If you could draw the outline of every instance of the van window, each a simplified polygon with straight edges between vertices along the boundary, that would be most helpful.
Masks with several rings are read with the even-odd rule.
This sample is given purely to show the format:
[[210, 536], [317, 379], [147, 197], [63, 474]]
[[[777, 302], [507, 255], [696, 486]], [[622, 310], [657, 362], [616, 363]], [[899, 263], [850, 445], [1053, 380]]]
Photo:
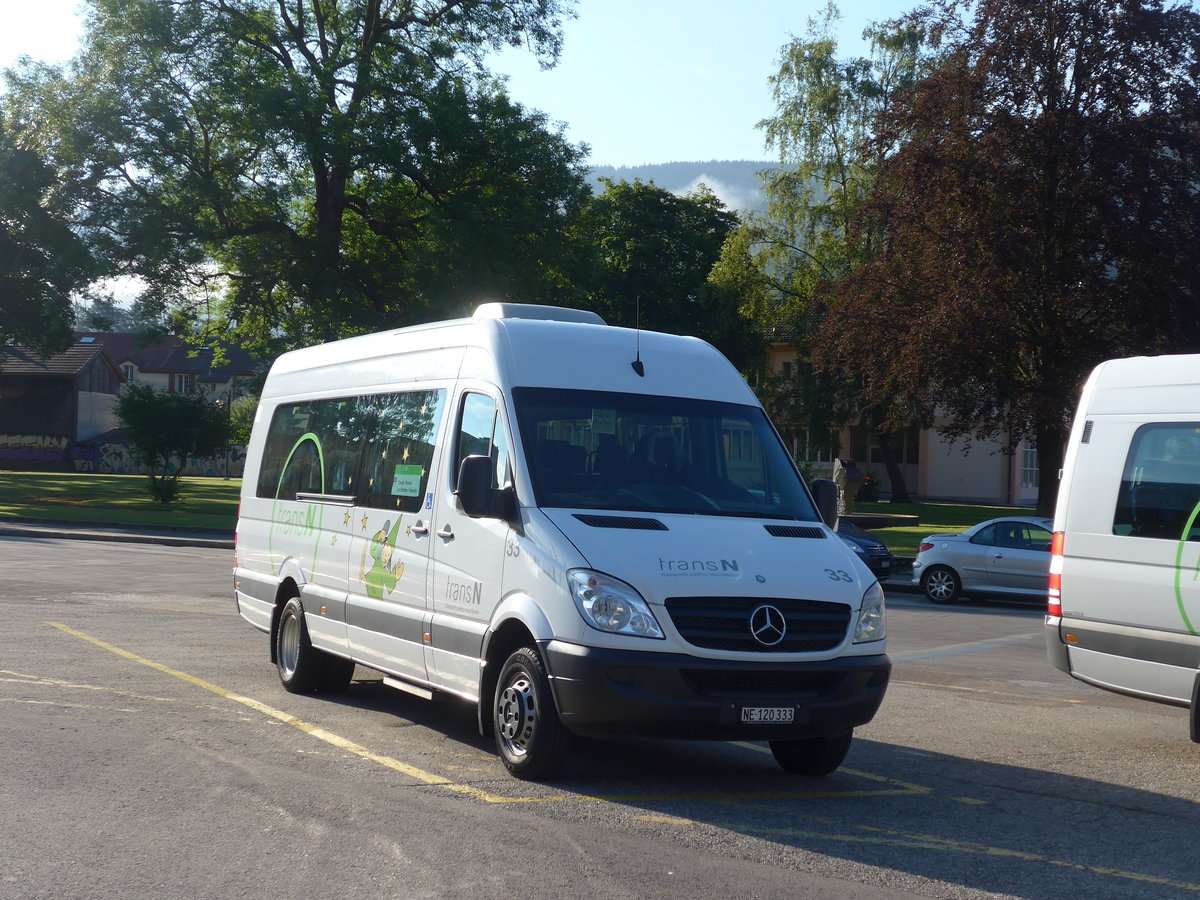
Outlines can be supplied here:
[[507, 441], [495, 401], [489, 396], [477, 393], [468, 393], [464, 395], [458, 438], [456, 443], [457, 453], [451, 476], [456, 484], [458, 470], [462, 460], [470, 455], [484, 455], [492, 458], [492, 488], [503, 487], [509, 477], [509, 458]]
[[374, 508], [416, 513], [421, 509], [428, 482], [445, 395], [445, 391], [414, 391], [363, 398], [371, 410], [372, 438], [365, 451], [360, 504]]
[[814, 521], [819, 519], [785, 450], [760, 407], [703, 400], [619, 393], [520, 387], [513, 392], [516, 415], [538, 503], [542, 506], [757, 516]]
[[1200, 539], [1200, 525], [1197, 521], [1197, 510], [1200, 505], [1200, 423], [1163, 423], [1143, 425], [1135, 432], [1124, 468], [1112, 530], [1114, 534], [1138, 537], [1196, 541]]
[[350, 495], [354, 493], [354, 480], [357, 474], [360, 446], [365, 434], [366, 409], [359, 398], [336, 398], [281, 405], [275, 409], [269, 429], [257, 486], [257, 497], [294, 500], [297, 492]]

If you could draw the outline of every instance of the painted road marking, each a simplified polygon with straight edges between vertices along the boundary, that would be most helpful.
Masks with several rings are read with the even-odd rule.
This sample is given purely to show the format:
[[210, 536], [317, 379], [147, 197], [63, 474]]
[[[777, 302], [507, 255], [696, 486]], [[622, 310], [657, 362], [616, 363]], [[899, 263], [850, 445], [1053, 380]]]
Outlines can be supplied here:
[[1047, 702], [1074, 704], [1080, 704], [1086, 702], [1082, 699], [1049, 697], [1037, 697], [1027, 694], [1014, 693], [955, 685], [892, 679], [889, 683], [889, 687], [896, 685], [912, 686], [948, 690], [958, 692], [1000, 696], [1020, 699], [1036, 703]]
[[[472, 796], [490, 803], [545, 803], [578, 801], [595, 802], [638, 802], [669, 799], [694, 799], [720, 801], [761, 798], [789, 799], [931, 794], [933, 789], [842, 767], [840, 772], [884, 785], [878, 789], [789, 792], [737, 792], [588, 795], [584, 794], [537, 797], [506, 797], [475, 787], [459, 783], [387, 756], [373, 752], [352, 741], [251, 698], [243, 696], [200, 678], [143, 657], [60, 623], [47, 622], [53, 627], [121, 657], [184, 681], [296, 728], [335, 747], [409, 776], [425, 784]], [[739, 742], [738, 746], [748, 747], [758, 752], [770, 753], [765, 747]]]
[[1040, 632], [1021, 635], [1013, 635], [1010, 640], [975, 643], [952, 644], [932, 649], [926, 652], [904, 657], [892, 657], [893, 662], [905, 662], [995, 649], [1028, 643], [1034, 640], [1044, 640], [1044, 634]]
[[[776, 792], [753, 794], [667, 794], [616, 796], [574, 796], [505, 798], [471, 786], [454, 783], [443, 777], [369, 750], [345, 738], [253, 699], [242, 696], [212, 683], [140, 656], [60, 623], [48, 622], [50, 626], [123, 658], [176, 678], [252, 709], [362, 758], [410, 776], [420, 782], [493, 803], [564, 802], [574, 800], [609, 802], [674, 799], [712, 799], [735, 806], [750, 806], [744, 800], [761, 799], [789, 799], [811, 797], [857, 796], [873, 792]], [[842, 834], [794, 829], [755, 827], [738, 829], [748, 834], [841, 842], [888, 845], [1008, 858], [1200, 893], [1200, 884], [1177, 882], [1166, 878], [1107, 867], [1070, 862], [1027, 852], [866, 825], [850, 825], [852, 833]], [[890, 789], [873, 793], [929, 795], [934, 789], [844, 768], [840, 772], [889, 785]], [[847, 825], [826, 817], [800, 815], [809, 820], [840, 827]], [[692, 821], [659, 816], [642, 818], [682, 825]], [[761, 752], [770, 752], [757, 745], [738, 742], [740, 746], [749, 747]], [[966, 803], [969, 798], [954, 798]]]

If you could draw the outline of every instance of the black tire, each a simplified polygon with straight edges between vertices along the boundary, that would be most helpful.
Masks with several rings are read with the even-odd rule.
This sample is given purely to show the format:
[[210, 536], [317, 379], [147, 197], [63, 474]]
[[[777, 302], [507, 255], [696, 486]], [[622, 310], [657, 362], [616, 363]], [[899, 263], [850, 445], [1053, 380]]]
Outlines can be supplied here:
[[921, 582], [922, 589], [928, 599], [937, 604], [946, 604], [956, 601], [961, 595], [962, 589], [961, 580], [954, 570], [945, 566], [933, 566], [922, 575]]
[[298, 694], [323, 693], [339, 693], [347, 688], [352, 678], [355, 665], [353, 661], [326, 653], [311, 646], [300, 598], [293, 597], [284, 605], [276, 632], [276, 666], [282, 684], [287, 691]]
[[778, 764], [789, 773], [811, 776], [822, 776], [830, 774], [842, 764], [852, 743], [853, 731], [849, 730], [841, 734], [830, 737], [770, 741], [770, 748]]
[[517, 778], [533, 781], [548, 778], [559, 772], [567, 760], [572, 734], [562, 725], [555, 708], [545, 667], [538, 652], [532, 647], [522, 647], [511, 654], [503, 665], [496, 685], [492, 707], [493, 729], [499, 755], [508, 771]]

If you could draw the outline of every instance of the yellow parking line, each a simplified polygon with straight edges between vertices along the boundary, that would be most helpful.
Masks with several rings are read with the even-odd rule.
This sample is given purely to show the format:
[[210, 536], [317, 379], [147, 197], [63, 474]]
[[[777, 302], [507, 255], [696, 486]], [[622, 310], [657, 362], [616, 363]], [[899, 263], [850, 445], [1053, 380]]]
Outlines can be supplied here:
[[266, 715], [340, 749], [408, 776], [425, 784], [443, 787], [455, 792], [472, 795], [493, 802], [512, 802], [476, 788], [451, 782], [447, 779], [390, 757], [375, 753], [343, 737], [251, 698], [240, 695], [207, 681], [140, 656], [60, 623], [48, 622], [51, 626], [123, 658], [171, 676]]
[[[348, 739], [251, 698], [233, 692], [205, 680], [143, 657], [60, 623], [48, 622], [51, 626], [123, 658], [176, 678], [277, 720], [349, 753], [406, 775], [427, 785], [436, 786], [491, 803], [614, 802], [640, 802], [651, 800], [683, 799], [721, 801], [770, 798], [775, 799], [794, 799], [931, 794], [930, 788], [851, 769], [840, 769], [843, 773], [884, 785], [879, 789], [788, 792], [747, 792], [675, 793], [614, 795], [554, 795], [539, 797], [506, 797], [475, 787], [459, 783], [388, 756], [376, 753]], [[769, 752], [766, 747], [738, 742], [742, 746], [761, 752]]]

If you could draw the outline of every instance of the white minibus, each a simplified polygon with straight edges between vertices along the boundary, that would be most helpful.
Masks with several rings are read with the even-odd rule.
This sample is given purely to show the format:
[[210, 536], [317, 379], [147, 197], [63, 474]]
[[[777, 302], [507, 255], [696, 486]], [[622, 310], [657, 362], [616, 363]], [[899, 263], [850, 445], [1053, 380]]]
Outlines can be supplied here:
[[470, 317], [344, 340], [283, 354], [269, 371], [249, 444], [237, 533], [234, 592], [240, 616], [270, 636], [270, 654], [285, 688], [295, 693], [346, 690], [357, 665], [381, 672], [387, 684], [420, 696], [452, 695], [478, 704], [479, 725], [513, 776], [547, 778], [565, 764], [572, 735], [766, 740], [783, 769], [808, 774], [831, 773], [845, 758], [854, 728], [873, 719], [889, 680], [883, 591], [867, 568], [828, 525], [836, 506], [832, 481], [809, 490], [750, 388], [723, 355], [699, 339], [608, 326], [592, 312], [518, 304], [484, 304]]
[[1200, 741], [1200, 634], [1200, 521], [1200, 354], [1110, 360], [1095, 367], [1083, 390], [1066, 453], [1055, 518], [1046, 630], [1047, 648], [1051, 664], [1079, 680], [1113, 691], [1191, 709], [1191, 738]]

